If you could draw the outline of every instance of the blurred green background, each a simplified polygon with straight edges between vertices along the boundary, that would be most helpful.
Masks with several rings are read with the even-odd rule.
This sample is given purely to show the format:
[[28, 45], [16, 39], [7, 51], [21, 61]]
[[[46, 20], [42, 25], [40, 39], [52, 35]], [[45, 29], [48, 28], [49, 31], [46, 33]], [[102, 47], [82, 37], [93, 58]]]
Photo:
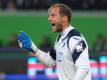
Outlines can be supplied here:
[[[57, 35], [58, 34], [53, 33], [51, 30], [51, 26], [48, 21], [48, 16], [46, 15], [17, 15], [19, 14], [15, 15], [11, 15], [7, 14], [9, 15], [0, 15], [0, 39], [2, 39], [4, 44], [7, 44], [9, 40], [10, 35], [15, 32], [16, 33], [18, 34], [20, 31], [24, 31], [28, 33], [28, 34], [38, 46], [41, 41], [44, 35], [47, 35], [51, 37], [52, 41], [53, 44], [55, 40], [55, 39]], [[82, 14], [82, 17], [79, 13], [79, 15], [75, 15], [75, 13], [72, 18], [71, 24], [80, 31], [82, 32], [86, 39], [89, 45], [89, 47], [91, 47], [96, 38], [96, 36], [100, 33], [104, 35], [105, 36], [107, 36], [107, 31], [106, 33], [107, 27], [107, 16], [101, 15], [100, 16], [95, 14], [94, 15], [90, 15], [86, 16], [88, 15], [83, 16]]]

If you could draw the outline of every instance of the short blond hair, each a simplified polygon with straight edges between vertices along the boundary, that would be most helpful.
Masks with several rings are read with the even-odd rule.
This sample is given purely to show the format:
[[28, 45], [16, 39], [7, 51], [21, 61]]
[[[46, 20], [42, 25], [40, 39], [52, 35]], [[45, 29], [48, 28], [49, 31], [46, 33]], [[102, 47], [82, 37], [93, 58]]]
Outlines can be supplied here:
[[48, 14], [49, 13], [51, 9], [55, 7], [59, 7], [60, 11], [60, 15], [63, 16], [67, 16], [69, 22], [71, 22], [71, 17], [72, 15], [71, 10], [68, 6], [64, 4], [56, 3], [57, 4], [53, 4], [48, 10]]

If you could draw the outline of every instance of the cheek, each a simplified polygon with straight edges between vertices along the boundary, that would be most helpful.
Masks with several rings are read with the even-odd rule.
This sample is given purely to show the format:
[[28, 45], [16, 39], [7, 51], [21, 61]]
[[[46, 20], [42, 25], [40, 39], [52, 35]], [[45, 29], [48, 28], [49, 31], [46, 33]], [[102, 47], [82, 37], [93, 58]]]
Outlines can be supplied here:
[[56, 21], [57, 23], [61, 24], [62, 23], [62, 19], [61, 18], [57, 18]]
[[57, 22], [58, 25], [62, 25], [62, 20], [59, 19]]
[[61, 21], [63, 19], [59, 16], [55, 16], [54, 19], [57, 21]]

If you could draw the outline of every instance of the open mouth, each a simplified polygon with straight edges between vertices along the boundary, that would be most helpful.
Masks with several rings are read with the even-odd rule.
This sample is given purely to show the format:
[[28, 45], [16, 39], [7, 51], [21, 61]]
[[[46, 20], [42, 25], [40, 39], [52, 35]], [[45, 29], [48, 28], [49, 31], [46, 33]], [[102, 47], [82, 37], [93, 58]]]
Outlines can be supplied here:
[[53, 24], [52, 22], [52, 26], [55, 26], [54, 22]]

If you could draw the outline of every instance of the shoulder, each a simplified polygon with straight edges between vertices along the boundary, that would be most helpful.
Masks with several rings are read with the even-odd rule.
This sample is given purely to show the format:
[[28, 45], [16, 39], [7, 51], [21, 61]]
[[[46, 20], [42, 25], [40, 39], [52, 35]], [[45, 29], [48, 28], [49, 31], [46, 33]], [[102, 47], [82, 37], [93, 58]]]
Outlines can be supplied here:
[[68, 45], [72, 47], [74, 47], [79, 43], [86, 43], [84, 37], [83, 36], [78, 30], [75, 29], [71, 30], [68, 34]]
[[77, 29], [72, 29], [68, 34], [68, 36], [72, 36], [70, 37], [75, 36], [81, 36], [81, 35], [80, 31], [76, 30]]
[[82, 34], [78, 31], [76, 29], [72, 29], [68, 34], [67, 36], [68, 38], [68, 42], [71, 43], [71, 41], [73, 45], [74, 43], [82, 40]]

